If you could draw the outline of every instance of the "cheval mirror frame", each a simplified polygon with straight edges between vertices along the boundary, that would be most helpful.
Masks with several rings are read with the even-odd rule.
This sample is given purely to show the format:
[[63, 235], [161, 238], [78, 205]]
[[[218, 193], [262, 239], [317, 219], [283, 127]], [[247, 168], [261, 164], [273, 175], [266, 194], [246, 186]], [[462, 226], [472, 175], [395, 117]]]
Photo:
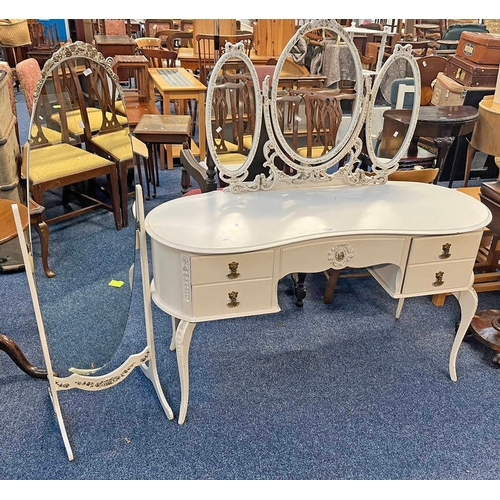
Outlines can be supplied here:
[[[54, 372], [44, 320], [34, 275], [35, 269], [31, 244], [27, 244], [21, 225], [18, 208], [14, 204], [13, 213], [20, 242], [42, 347], [45, 364], [48, 373], [49, 393], [54, 409], [67, 454], [70, 461], [74, 459], [73, 453], [65, 426], [57, 392], [72, 389], [80, 389], [86, 391], [97, 391], [113, 387], [124, 380], [136, 367], [140, 367], [154, 387], [162, 407], [168, 419], [173, 419], [174, 415], [166, 399], [158, 377], [154, 344], [150, 297], [149, 280], [143, 280], [143, 294], [144, 302], [146, 337], [145, 347], [142, 351], [131, 355], [118, 367], [102, 375], [90, 375], [77, 372], [63, 378]], [[103, 55], [90, 45], [82, 42], [76, 42], [62, 47], [45, 64], [34, 94], [34, 110], [45, 82], [61, 62], [71, 59], [85, 59], [91, 66], [103, 68], [108, 76], [115, 83], [114, 87], [119, 95], [113, 97], [126, 102], [117, 77]], [[142, 276], [149, 276], [146, 241], [144, 227], [144, 209], [142, 187], [136, 183], [134, 209], [136, 217], [135, 239], [135, 250], [139, 250], [139, 256]], [[132, 289], [134, 262], [129, 272]], [[106, 335], [104, 320], [102, 335]], [[134, 243], [130, 240], [131, 250], [133, 251]], [[30, 125], [30, 131], [33, 124], [33, 116]], [[29, 149], [29, 141], [25, 147]], [[57, 280], [57, 276], [49, 279]], [[27, 170], [29, 173], [29, 159]]]
[[[344, 184], [351, 185], [369, 185], [386, 183], [389, 175], [399, 168], [399, 161], [408, 149], [417, 123], [420, 101], [420, 73], [415, 59], [411, 53], [411, 45], [396, 45], [394, 51], [378, 72], [363, 70], [359, 54], [350, 34], [333, 20], [313, 20], [302, 26], [289, 41], [278, 59], [270, 87], [270, 76], [265, 77], [261, 92], [253, 63], [245, 53], [241, 43], [233, 44], [227, 42], [225, 51], [213, 68], [212, 75], [222, 74], [225, 64], [239, 59], [247, 68], [254, 84], [256, 113], [253, 141], [245, 163], [236, 169], [230, 168], [221, 161], [215, 149], [212, 133], [213, 112], [211, 105], [217, 78], [211, 78], [207, 89], [206, 114], [207, 146], [221, 178], [233, 192], [264, 190], [317, 183], [328, 185]], [[288, 145], [279, 125], [277, 103], [280, 76], [292, 48], [312, 30], [332, 32], [339, 42], [346, 45], [352, 58], [356, 75], [355, 86], [356, 94], [352, 110], [352, 119], [345, 134], [329, 152], [317, 158], [307, 158], [298, 154]], [[405, 63], [414, 80], [414, 95], [410, 122], [404, 139], [397, 153], [391, 158], [381, 158], [377, 156], [372, 142], [374, 117], [377, 93], [392, 66]], [[261, 173], [252, 180], [246, 182], [249, 167], [255, 155], [261, 126], [261, 111], [269, 139], [264, 146], [265, 162], [263, 166], [268, 168], [269, 173]], [[371, 173], [358, 167], [360, 154], [363, 146], [362, 132], [365, 127], [365, 144], [371, 163]], [[276, 165], [284, 162], [294, 174], [286, 173]], [[332, 172], [328, 170], [342, 160], [342, 166]]]

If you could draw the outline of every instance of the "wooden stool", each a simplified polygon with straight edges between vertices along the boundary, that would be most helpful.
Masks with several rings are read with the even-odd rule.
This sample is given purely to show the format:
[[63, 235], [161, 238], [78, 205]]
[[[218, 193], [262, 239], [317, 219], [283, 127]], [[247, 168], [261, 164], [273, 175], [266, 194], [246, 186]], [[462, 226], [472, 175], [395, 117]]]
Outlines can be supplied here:
[[[48, 374], [45, 370], [38, 368], [29, 363], [19, 347], [12, 339], [5, 335], [0, 333], [0, 350], [6, 352], [12, 360], [19, 368], [32, 377], [46, 379]], [[0, 244], [5, 243], [17, 237], [17, 232], [11, 206], [16, 203], [6, 199], [0, 199]], [[17, 203], [23, 231], [28, 228], [29, 216], [27, 207]]]
[[149, 101], [149, 85], [148, 80], [149, 76], [148, 71], [148, 61], [146, 57], [142, 55], [115, 55], [113, 58], [113, 71], [118, 74], [121, 69], [123, 73], [128, 72], [129, 75], [133, 74], [135, 79], [136, 87], [129, 89], [123, 88], [124, 93], [132, 93], [138, 96], [139, 99], [144, 102]]
[[[144, 114], [135, 128], [133, 133], [135, 137], [143, 142], [147, 145], [149, 154], [148, 165], [146, 172], [147, 194], [146, 199], [149, 199], [150, 195], [149, 182], [153, 185], [153, 198], [156, 197], [156, 188], [159, 184], [159, 173], [157, 156], [161, 145], [170, 144], [181, 144], [188, 150], [191, 138], [191, 117], [188, 115], [166, 115]], [[184, 193], [188, 189], [190, 180], [187, 172], [182, 170], [181, 185]]]

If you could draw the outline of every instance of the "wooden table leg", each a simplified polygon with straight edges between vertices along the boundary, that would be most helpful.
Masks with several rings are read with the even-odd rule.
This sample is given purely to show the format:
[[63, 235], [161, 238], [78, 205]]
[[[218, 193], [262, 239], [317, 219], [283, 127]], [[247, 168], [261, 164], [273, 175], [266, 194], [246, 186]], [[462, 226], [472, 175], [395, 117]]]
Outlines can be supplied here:
[[47, 371], [36, 367], [29, 362], [15, 342], [10, 338], [0, 333], [0, 350], [6, 352], [12, 360], [20, 369], [33, 378], [47, 379]]

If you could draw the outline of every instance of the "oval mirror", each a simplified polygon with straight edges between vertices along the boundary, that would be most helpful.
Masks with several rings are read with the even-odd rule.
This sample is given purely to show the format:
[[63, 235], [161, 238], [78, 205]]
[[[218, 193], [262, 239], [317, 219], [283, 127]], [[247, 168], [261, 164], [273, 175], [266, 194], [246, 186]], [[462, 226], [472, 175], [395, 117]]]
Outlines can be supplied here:
[[232, 44], [227, 42], [224, 53], [217, 62], [210, 75], [207, 89], [206, 124], [207, 146], [214, 161], [222, 177], [227, 179], [247, 177], [249, 168], [258, 150], [262, 116], [262, 106], [259, 80], [255, 68], [246, 54], [242, 43]]
[[367, 111], [366, 128], [366, 146], [373, 170], [382, 169], [386, 171], [397, 168], [401, 158], [407, 154], [412, 140], [418, 116], [420, 104], [420, 74], [416, 61], [412, 55], [410, 45], [403, 46], [397, 45], [393, 53], [382, 67], [376, 78], [372, 88], [372, 99]]
[[294, 159], [298, 163], [297, 170], [325, 163], [338, 156], [345, 148], [357, 126], [360, 118], [363, 98], [363, 75], [361, 62], [357, 49], [348, 33], [333, 20], [314, 20], [301, 27], [287, 45], [280, 56], [272, 80], [270, 114], [276, 140], [287, 156]]
[[[109, 362], [120, 345], [127, 321], [131, 297], [131, 269], [135, 256], [135, 224], [124, 227], [126, 219], [122, 210], [128, 210], [133, 178], [133, 155], [124, 104], [124, 96], [116, 76], [102, 55], [89, 44], [77, 42], [63, 47], [45, 64], [36, 88], [30, 125], [30, 139], [24, 150], [25, 159], [24, 170], [32, 205], [31, 236], [35, 273], [41, 311], [54, 370], [62, 377], [71, 373], [93, 374]], [[111, 144], [118, 149], [109, 151]]]

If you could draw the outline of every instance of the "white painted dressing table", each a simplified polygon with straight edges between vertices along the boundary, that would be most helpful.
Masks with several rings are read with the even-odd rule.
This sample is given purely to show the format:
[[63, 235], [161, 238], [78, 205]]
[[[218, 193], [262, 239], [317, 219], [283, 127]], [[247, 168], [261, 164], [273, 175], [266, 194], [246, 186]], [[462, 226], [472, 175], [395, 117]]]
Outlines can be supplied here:
[[456, 380], [455, 362], [461, 341], [477, 307], [477, 298], [472, 288], [472, 271], [483, 228], [491, 221], [491, 214], [485, 206], [465, 194], [440, 186], [408, 182], [389, 182], [385, 185], [321, 187], [238, 194], [220, 191], [170, 201], [152, 210], [146, 218], [146, 230], [151, 238], [153, 271], [152, 298], [156, 305], [172, 316], [175, 330], [172, 347], [176, 349], [181, 381], [181, 409], [178, 423], [183, 423], [187, 410], [189, 386], [188, 351], [193, 329], [198, 322], [279, 311], [277, 288], [281, 277], [294, 272], [320, 272], [331, 267], [368, 267], [375, 278], [392, 297], [401, 298], [447, 292], [453, 292], [460, 303], [462, 319], [450, 356], [449, 368], [451, 379]]
[[[391, 297], [399, 299], [395, 317], [399, 317], [404, 298], [452, 292], [460, 302], [461, 318], [449, 359], [450, 377], [456, 381], [456, 360], [459, 347], [477, 307], [477, 296], [472, 287], [474, 265], [483, 229], [491, 221], [491, 213], [485, 205], [463, 193], [440, 186], [410, 182], [388, 182], [388, 176], [398, 168], [398, 162], [408, 148], [416, 126], [420, 97], [420, 74], [410, 46], [398, 46], [373, 81], [363, 74], [358, 52], [348, 33], [332, 20], [316, 20], [302, 27], [287, 45], [276, 66], [270, 87], [270, 77], [265, 78], [261, 92], [257, 72], [240, 44], [227, 44], [212, 73], [222, 78], [225, 61], [240, 59], [253, 83], [255, 95], [255, 125], [252, 146], [243, 165], [224, 164], [223, 157], [215, 152], [212, 107], [217, 78], [212, 76], [207, 91], [206, 127], [208, 149], [220, 176], [229, 186], [224, 190], [180, 198], [160, 205], [149, 213], [143, 225], [150, 237], [152, 249], [153, 279], [150, 292], [154, 303], [172, 317], [173, 332], [171, 349], [176, 351], [181, 387], [181, 401], [178, 423], [185, 423], [189, 393], [188, 353], [194, 327], [199, 322], [279, 312], [278, 281], [288, 274], [320, 272], [329, 269], [366, 268]], [[279, 77], [289, 52], [308, 31], [321, 32], [323, 28], [339, 37], [350, 52], [356, 73], [356, 94], [350, 115], [342, 113], [348, 124], [327, 153], [318, 158], [302, 156], [290, 146], [281, 127], [278, 100]], [[410, 123], [401, 147], [393, 158], [377, 157], [377, 108], [383, 100], [379, 91], [384, 78], [401, 62], [411, 69], [415, 83], [414, 103]], [[248, 174], [258, 146], [263, 115], [268, 139], [263, 148], [263, 171], [252, 180]], [[366, 151], [371, 163], [370, 173], [361, 169], [359, 159], [362, 148], [362, 128], [365, 132]]]

